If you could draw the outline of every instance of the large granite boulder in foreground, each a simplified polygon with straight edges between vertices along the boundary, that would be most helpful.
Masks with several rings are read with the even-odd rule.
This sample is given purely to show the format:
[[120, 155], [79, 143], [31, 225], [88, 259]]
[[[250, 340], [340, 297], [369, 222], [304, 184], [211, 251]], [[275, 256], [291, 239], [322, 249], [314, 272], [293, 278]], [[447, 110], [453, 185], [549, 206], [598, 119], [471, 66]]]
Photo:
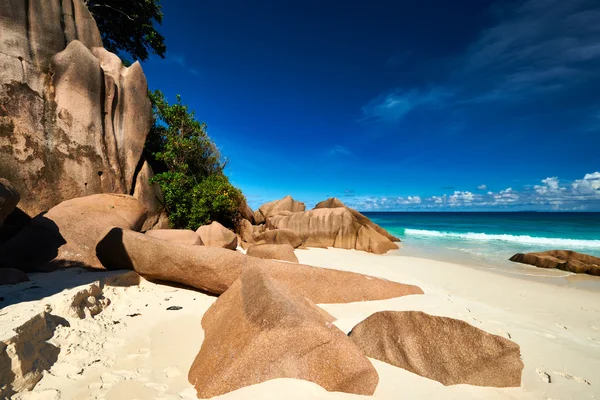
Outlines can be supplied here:
[[292, 262], [297, 263], [298, 259], [294, 252], [294, 248], [288, 244], [257, 244], [255, 245], [251, 245], [247, 250], [246, 254], [253, 257], [267, 259], [271, 259]]
[[267, 228], [272, 229], [288, 229], [292, 231], [304, 241], [303, 245], [307, 247], [330, 247], [361, 250], [378, 254], [382, 254], [390, 250], [398, 249], [398, 246], [389, 239], [379, 233], [370, 224], [362, 225], [349, 209], [341, 207], [335, 208], [322, 208], [285, 215], [280, 214], [272, 216], [267, 220]]
[[499, 387], [520, 387], [523, 364], [520, 358], [520, 347], [515, 343], [502, 337], [493, 335], [474, 327], [463, 321], [450, 318], [429, 315], [422, 312], [412, 311], [384, 311], [375, 313], [354, 327], [349, 336], [368, 357], [374, 358], [407, 370], [427, 378], [438, 381], [445, 385], [464, 384]]
[[202, 241], [198, 235], [194, 231], [185, 229], [155, 229], [146, 232], [145, 235], [161, 239], [166, 240], [171, 242], [194, 245], [203, 245]]
[[256, 224], [261, 224], [265, 222], [270, 216], [281, 214], [281, 213], [286, 214], [305, 211], [306, 207], [304, 203], [294, 200], [291, 196], [287, 196], [282, 199], [273, 201], [262, 205], [254, 214], [254, 219]]
[[46, 213], [33, 218], [28, 226], [0, 247], [0, 267], [18, 268], [27, 271], [35, 270], [50, 263], [53, 267], [80, 266], [103, 268], [96, 257], [96, 244], [102, 239], [107, 227], [115, 226], [139, 231], [146, 217], [146, 210], [136, 199], [129, 195], [107, 194], [98, 194], [69, 200], [54, 207]]
[[218, 247], [233, 250], [237, 249], [238, 242], [237, 235], [233, 232], [229, 230], [219, 223], [215, 221], [209, 225], [205, 225], [198, 228], [196, 232], [205, 246]]
[[386, 230], [382, 228], [378, 225], [374, 223], [367, 217], [362, 214], [356, 210], [346, 206], [343, 202], [336, 198], [330, 198], [326, 200], [318, 203], [313, 209], [326, 208], [344, 208], [351, 212], [352, 214], [357, 220], [361, 225], [366, 225], [374, 229], [376, 232], [394, 242], [400, 242], [400, 239], [390, 234]]
[[572, 251], [564, 250], [554, 250], [550, 251], [524, 254], [520, 253], [516, 254], [509, 259], [512, 261], [527, 264], [542, 268], [558, 269], [571, 272], [600, 276], [600, 258]]
[[20, 195], [11, 183], [7, 179], [0, 178], [0, 226], [2, 226], [6, 218], [16, 207], [20, 199]]
[[[137, 173], [142, 165], [142, 152], [145, 140], [152, 123], [152, 110], [147, 94], [147, 81], [138, 61], [129, 67], [123, 66], [119, 58], [102, 48], [102, 41], [95, 22], [82, 0], [48, 0], [16, 1], [0, 1], [0, 149], [0, 176], [9, 179], [21, 195], [20, 209], [33, 216], [66, 200], [97, 193], [114, 193], [153, 192], [152, 186], [143, 191], [140, 185], [150, 186]], [[140, 200], [153, 216], [160, 211], [152, 208], [152, 195]]]
[[403, 284], [361, 274], [256, 258], [222, 248], [181, 244], [169, 242], [131, 231], [113, 227], [105, 232], [105, 236], [96, 247], [97, 256], [106, 269], [133, 269], [146, 278], [182, 284], [216, 294], [222, 294], [241, 274], [243, 269], [249, 267], [263, 268], [274, 278], [286, 284], [315, 303], [346, 303], [360, 301], [379, 300], [424, 293], [416, 286]]
[[278, 378], [293, 378], [311, 381], [330, 391], [336, 391], [366, 395], [372, 395], [378, 383], [378, 374], [370, 362], [343, 332], [331, 323], [333, 318], [286, 285], [274, 279], [263, 269], [246, 267], [241, 276], [207, 311], [201, 321], [205, 336], [201, 349], [193, 363], [188, 376], [190, 383], [195, 386], [199, 398], [211, 398], [247, 386]]

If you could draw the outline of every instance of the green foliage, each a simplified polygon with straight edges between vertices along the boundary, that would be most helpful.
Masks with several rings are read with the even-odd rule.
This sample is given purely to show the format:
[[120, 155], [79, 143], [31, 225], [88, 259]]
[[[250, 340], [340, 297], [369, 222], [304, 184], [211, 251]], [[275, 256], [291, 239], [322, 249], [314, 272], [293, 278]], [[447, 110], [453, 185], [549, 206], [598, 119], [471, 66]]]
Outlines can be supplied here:
[[152, 154], [158, 162], [162, 163], [164, 171], [157, 174], [152, 181], [158, 183], [163, 191], [165, 204], [172, 226], [179, 228], [196, 229], [201, 225], [216, 221], [230, 228], [234, 228], [240, 218], [239, 210], [245, 200], [240, 190], [233, 186], [223, 172], [226, 162], [222, 161], [219, 151], [206, 133], [206, 124], [196, 121], [194, 113], [185, 106], [178, 95], [176, 103], [171, 105], [166, 100], [162, 91], [149, 92], [153, 108], [155, 120], [146, 143], [146, 150]]
[[104, 47], [114, 53], [127, 53], [135, 59], [143, 61], [147, 59], [150, 52], [164, 58], [166, 48], [163, 37], [156, 29], [155, 24], [161, 25], [163, 18], [163, 14], [161, 10], [160, 0], [83, 0], [94, 17], [102, 36]]

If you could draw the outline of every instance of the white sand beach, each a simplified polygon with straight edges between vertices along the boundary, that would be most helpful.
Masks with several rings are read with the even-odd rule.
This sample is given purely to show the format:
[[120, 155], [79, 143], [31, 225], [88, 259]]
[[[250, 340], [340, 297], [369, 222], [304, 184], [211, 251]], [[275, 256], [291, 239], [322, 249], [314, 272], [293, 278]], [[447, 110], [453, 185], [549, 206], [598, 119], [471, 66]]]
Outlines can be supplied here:
[[[431, 314], [461, 319], [488, 332], [509, 338], [520, 345], [524, 367], [521, 387], [502, 389], [464, 385], [446, 386], [371, 358], [380, 378], [374, 397], [381, 399], [403, 398], [416, 399], [592, 399], [600, 396], [600, 293], [551, 283], [563, 274], [550, 273], [548, 278], [525, 279], [518, 275], [419, 258], [394, 255], [381, 256], [353, 250], [327, 249], [296, 250], [300, 263], [363, 273], [420, 286], [426, 294], [372, 302], [322, 305], [324, 309], [337, 318], [336, 325], [345, 332], [376, 311], [389, 310], [419, 310]], [[49, 274], [31, 274], [31, 282], [0, 288], [0, 296], [4, 297], [0, 314], [0, 335], [10, 336], [11, 330], [36, 314], [51, 308], [53, 315], [65, 316], [70, 326], [59, 326], [49, 343], [61, 348], [58, 358], [33, 391], [15, 395], [16, 399], [196, 399], [195, 390], [187, 380], [187, 373], [203, 341], [201, 317], [217, 298], [192, 290], [145, 281], [129, 286], [105, 286], [103, 294], [111, 303], [96, 316], [82, 319], [67, 317], [64, 312], [67, 299], [102, 277], [124, 274], [121, 272], [90, 272], [75, 268]], [[258, 399], [359, 398], [364, 396], [328, 392], [312, 382], [290, 379], [276, 379], [228, 393], [218, 398], [227, 399]], [[181, 310], [166, 310], [171, 306], [180, 306]], [[540, 270], [530, 267], [538, 276]]]

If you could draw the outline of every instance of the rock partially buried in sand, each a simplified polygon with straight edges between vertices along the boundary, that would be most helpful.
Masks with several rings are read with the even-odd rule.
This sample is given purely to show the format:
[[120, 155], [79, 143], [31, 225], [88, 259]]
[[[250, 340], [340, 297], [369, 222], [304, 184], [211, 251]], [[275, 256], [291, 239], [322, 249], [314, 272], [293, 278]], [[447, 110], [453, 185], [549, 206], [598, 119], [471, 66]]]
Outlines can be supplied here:
[[67, 321], [60, 317], [54, 316], [46, 312], [42, 312], [14, 329], [15, 335], [10, 337], [0, 337], [0, 398], [5, 399], [11, 398], [12, 394], [33, 389], [38, 382], [42, 379], [44, 371], [48, 371], [57, 360], [61, 349], [47, 341], [53, 337], [56, 328], [60, 325], [68, 325]]
[[200, 245], [204, 244], [197, 233], [191, 230], [181, 229], [155, 229], [146, 232], [145, 234], [156, 238], [166, 240], [171, 242], [194, 245]]
[[481, 386], [506, 387], [520, 387], [523, 364], [520, 358], [520, 347], [515, 343], [502, 337], [493, 335], [474, 327], [463, 321], [450, 318], [429, 315], [423, 312], [411, 311], [402, 312], [384, 311], [375, 313], [354, 327], [349, 335], [367, 357], [371, 357], [396, 366], [430, 379], [438, 381], [445, 385], [466, 384]]
[[572, 251], [564, 250], [554, 250], [550, 251], [524, 254], [520, 253], [516, 254], [509, 259], [512, 261], [527, 264], [542, 268], [557, 269], [577, 273], [582, 273], [592, 275], [600, 276], [600, 258]]
[[26, 273], [22, 271], [17, 269], [7, 268], [0, 268], [0, 285], [12, 285], [23, 282], [30, 281]]
[[115, 226], [136, 230], [140, 229], [146, 217], [146, 210], [136, 199], [128, 195], [106, 194], [98, 194], [65, 201], [33, 219], [27, 227], [0, 247], [0, 266], [16, 268], [26, 271], [35, 270], [50, 263], [55, 267], [84, 266], [103, 268], [95, 254], [95, 246], [103, 236], [107, 227]]
[[423, 294], [422, 290], [416, 286], [399, 283], [355, 273], [276, 261], [260, 259], [225, 249], [213, 247], [189, 245], [168, 242], [139, 233], [118, 228], [110, 228], [105, 232], [104, 237], [98, 244], [96, 250], [98, 258], [107, 269], [133, 269], [146, 278], [183, 284], [215, 294], [222, 294], [240, 276], [243, 268], [252, 267], [264, 268], [274, 278], [281, 281], [316, 303], [344, 303], [360, 301], [381, 300], [415, 294]]
[[4, 221], [9, 214], [11, 214], [16, 207], [20, 199], [20, 195], [11, 183], [7, 179], [0, 178], [0, 226], [2, 226]]
[[92, 318], [100, 313], [111, 304], [110, 300], [104, 296], [103, 286], [103, 282], [97, 281], [84, 288], [75, 289], [69, 294], [67, 299], [63, 299], [62, 302], [54, 307], [54, 312], [60, 315], [78, 319]]
[[205, 246], [218, 247], [233, 250], [237, 249], [237, 235], [233, 232], [229, 230], [219, 223], [214, 221], [210, 225], [200, 226], [196, 232]]
[[297, 263], [298, 259], [294, 252], [294, 248], [288, 244], [258, 244], [256, 245], [251, 245], [248, 249], [246, 253], [249, 256], [265, 259], [269, 259], [285, 261]]
[[378, 383], [378, 374], [370, 362], [343, 332], [331, 323], [333, 318], [286, 285], [274, 279], [264, 270], [250, 267], [245, 269], [240, 278], [208, 310], [202, 320], [205, 337], [200, 350], [189, 372], [188, 379], [195, 386], [199, 398], [208, 398], [224, 394], [243, 387], [278, 378], [294, 378], [314, 382], [327, 390], [366, 395], [372, 395]]

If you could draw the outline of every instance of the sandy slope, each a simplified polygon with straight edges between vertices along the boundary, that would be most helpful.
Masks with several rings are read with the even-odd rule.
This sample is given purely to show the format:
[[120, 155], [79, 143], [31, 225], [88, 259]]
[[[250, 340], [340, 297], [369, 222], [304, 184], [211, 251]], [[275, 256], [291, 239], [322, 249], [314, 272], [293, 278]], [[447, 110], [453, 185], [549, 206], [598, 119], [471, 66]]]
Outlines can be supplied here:
[[[295, 252], [303, 263], [364, 273], [421, 286], [426, 294], [382, 301], [322, 306], [339, 320], [335, 324], [346, 332], [371, 313], [381, 310], [421, 310], [429, 313], [462, 319], [489, 332], [509, 337], [520, 345], [525, 366], [521, 388], [501, 389], [460, 385], [448, 387], [381, 362], [372, 360], [381, 378], [374, 398], [439, 399], [577, 399], [600, 398], [600, 293], [551, 284], [560, 277], [526, 279], [481, 269], [411, 257], [373, 255], [357, 251], [310, 249]], [[16, 398], [55, 399], [196, 399], [195, 392], [187, 380], [187, 372], [202, 343], [203, 335], [199, 319], [216, 298], [192, 291], [143, 281], [140, 285], [125, 287], [105, 286], [104, 295], [112, 303], [93, 318], [80, 319], [69, 317], [70, 327], [59, 327], [50, 342], [62, 348], [58, 360], [31, 392]], [[63, 312], [65, 302], [76, 292], [103, 275], [75, 269], [46, 275], [35, 275], [30, 283], [1, 288], [0, 335], [7, 335], [19, 322], [49, 306], [55, 314]], [[314, 383], [289, 379], [278, 379], [242, 389], [219, 397], [225, 399], [255, 399], [359, 398], [363, 396], [327, 392]], [[181, 310], [166, 310], [170, 306], [181, 306]]]

